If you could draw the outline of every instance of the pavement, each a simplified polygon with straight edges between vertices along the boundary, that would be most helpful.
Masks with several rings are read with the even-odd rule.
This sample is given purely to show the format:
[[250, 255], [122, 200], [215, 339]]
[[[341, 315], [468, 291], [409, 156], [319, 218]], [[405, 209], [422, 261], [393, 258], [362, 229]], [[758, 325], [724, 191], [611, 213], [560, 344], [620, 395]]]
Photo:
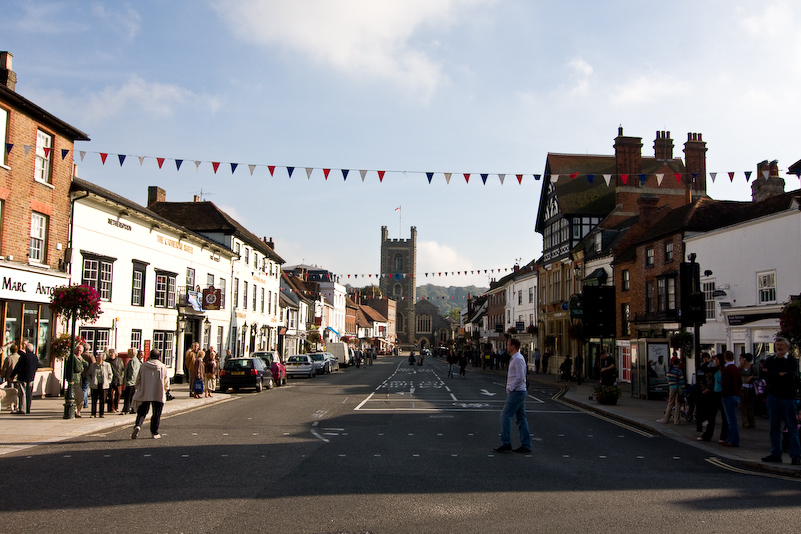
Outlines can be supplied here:
[[[7, 409], [0, 411], [0, 455], [21, 451], [43, 444], [62, 441], [84, 435], [126, 426], [132, 429], [136, 416], [131, 414], [106, 413], [104, 418], [90, 418], [91, 399], [89, 408], [83, 409], [81, 418], [64, 419], [64, 397], [33, 397], [30, 414], [19, 415], [10, 413]], [[166, 402], [162, 413], [162, 417], [203, 407], [216, 403], [232, 400], [231, 396], [216, 392], [212, 397], [190, 398], [188, 384], [172, 384], [171, 391], [176, 399]]]
[[[679, 425], [658, 423], [666, 407], [665, 400], [648, 400], [632, 397], [630, 384], [620, 384], [623, 394], [616, 405], [600, 405], [593, 398], [593, 389], [599, 383], [589, 380], [579, 385], [574, 382], [559, 382], [556, 375], [535, 374], [530, 372], [529, 382], [561, 388], [559, 399], [580, 408], [638, 428], [651, 433], [661, 435], [706, 451], [710, 456], [736, 463], [743, 467], [785, 475], [801, 477], [801, 466], [791, 466], [788, 454], [784, 455], [782, 464], [762, 463], [761, 458], [769, 454], [768, 420], [757, 417], [755, 428], [740, 429], [740, 448], [727, 448], [718, 443], [720, 420], [711, 442], [698, 441], [699, 434], [695, 424], [684, 421]], [[63, 419], [64, 397], [33, 398], [31, 414], [22, 415], [11, 414], [8, 410], [0, 412], [0, 455], [32, 448], [40, 444], [51, 443], [122, 426], [133, 427], [135, 416], [108, 412], [104, 418], [90, 418], [88, 409], [84, 410], [82, 419]], [[196, 399], [189, 397], [189, 384], [173, 384], [172, 389], [175, 399], [165, 404], [163, 416], [187, 411], [230, 400], [232, 396], [216, 393], [211, 397]], [[503, 375], [505, 370], [486, 371], [468, 366], [468, 373], [491, 373]]]

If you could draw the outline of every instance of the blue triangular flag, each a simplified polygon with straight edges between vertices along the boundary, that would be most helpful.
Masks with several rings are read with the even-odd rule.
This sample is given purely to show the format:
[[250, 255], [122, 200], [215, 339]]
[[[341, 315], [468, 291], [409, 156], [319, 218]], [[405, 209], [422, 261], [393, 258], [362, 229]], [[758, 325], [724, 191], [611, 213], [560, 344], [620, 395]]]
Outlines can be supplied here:
[[594, 177], [594, 175], [592, 174], [588, 174], [587, 177], [589, 183], [593, 183]]
[[118, 154], [118, 158], [120, 163], [121, 168], [122, 167], [125, 159], [126, 159], [126, 155], [120, 154]]
[[230, 163], [232, 175], [235, 171], [238, 165], [237, 163]]
[[426, 172], [426, 174], [429, 184], [431, 183], [433, 176], [434, 173], [432, 172]]
[[61, 150], [62, 156], [62, 160], [64, 160], [68, 154], [69, 153], [69, 149], [63, 149]]
[[177, 171], [178, 170], [180, 170], [180, 168], [183, 162], [184, 161], [180, 159], [176, 159], [175, 162]]
[[481, 174], [482, 181], [485, 186], [486, 183], [486, 179], [487, 181], [488, 174]]
[[291, 179], [292, 174], [294, 170], [294, 167], [287, 167], [288, 174]]
[[14, 145], [12, 143], [8, 143], [7, 142], [6, 147], [7, 154], [11, 154], [10, 153]]
[[535, 174], [533, 175], [535, 180], [539, 180], [541, 179], [541, 175], [537, 174]]
[[342, 169], [343, 181], [345, 181], [349, 172], [350, 171], [346, 169]]
[[750, 171], [745, 171], [746, 182], [747, 181], [749, 183], [752, 172]]

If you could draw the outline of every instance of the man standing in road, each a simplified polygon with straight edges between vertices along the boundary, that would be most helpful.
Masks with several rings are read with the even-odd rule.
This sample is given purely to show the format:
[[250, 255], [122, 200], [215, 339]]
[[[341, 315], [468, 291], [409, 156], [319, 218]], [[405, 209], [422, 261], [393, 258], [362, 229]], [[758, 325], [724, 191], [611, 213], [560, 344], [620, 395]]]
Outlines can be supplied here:
[[[788, 430], [797, 428], [796, 403], [796, 383], [798, 376], [798, 362], [794, 357], [788, 354], [789, 344], [785, 338], [777, 337], [775, 343], [775, 355], [764, 360], [760, 375], [767, 383], [767, 392], [766, 406], [770, 422], [770, 432], [771, 454], [761, 459], [765, 462], [778, 463], [782, 462], [782, 422]], [[792, 465], [801, 465], [801, 449], [798, 432], [788, 432], [789, 444], [789, 453]]]
[[507, 400], [501, 415], [501, 422], [502, 426], [501, 437], [502, 444], [493, 450], [497, 452], [505, 452], [512, 451], [511, 440], [511, 420], [514, 415], [519, 430], [521, 446], [513, 452], [531, 453], [531, 439], [525, 411], [525, 401], [527, 394], [526, 373], [527, 369], [525, 361], [520, 352], [520, 341], [511, 337], [507, 343], [507, 353], [513, 355], [509, 361], [506, 386]]
[[540, 373], [541, 354], [538, 348], [534, 349], [533, 357], [535, 369], [535, 373], [538, 374]]
[[136, 439], [152, 404], [153, 410], [150, 426], [153, 439], [160, 439], [159, 428], [161, 415], [169, 386], [168, 368], [160, 361], [160, 351], [152, 348], [148, 360], [141, 365], [135, 386], [135, 391], [133, 400], [140, 403], [137, 412], [136, 423], [130, 438]]

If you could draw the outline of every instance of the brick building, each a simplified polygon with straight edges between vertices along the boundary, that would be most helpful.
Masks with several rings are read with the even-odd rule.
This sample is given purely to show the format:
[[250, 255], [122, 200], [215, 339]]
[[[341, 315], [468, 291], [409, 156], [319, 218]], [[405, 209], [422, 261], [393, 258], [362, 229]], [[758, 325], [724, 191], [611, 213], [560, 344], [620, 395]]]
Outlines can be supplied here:
[[[73, 173], [74, 141], [89, 141], [86, 134], [43, 109], [16, 92], [16, 74], [12, 69], [12, 54], [0, 51], [0, 185], [0, 308], [4, 322], [3, 343], [29, 341], [34, 343], [41, 369], [37, 374], [35, 395], [59, 392], [60, 367], [54, 371], [50, 356], [50, 342], [56, 330], [49, 306], [53, 287], [69, 284], [67, 268], [70, 251], [70, 205], [69, 188]], [[7, 356], [7, 345], [1, 357]]]
[[401, 348], [408, 350], [414, 348], [416, 337], [415, 327], [416, 277], [416, 250], [417, 232], [416, 227], [411, 227], [411, 239], [389, 239], [386, 225], [381, 227], [381, 251], [380, 288], [384, 296], [397, 302], [396, 317], [396, 334]]

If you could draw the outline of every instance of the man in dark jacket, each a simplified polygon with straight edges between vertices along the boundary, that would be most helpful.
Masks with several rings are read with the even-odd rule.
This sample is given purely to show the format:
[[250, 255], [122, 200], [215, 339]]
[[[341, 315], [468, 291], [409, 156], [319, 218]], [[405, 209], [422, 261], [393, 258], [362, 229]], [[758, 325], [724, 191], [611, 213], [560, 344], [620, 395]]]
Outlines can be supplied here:
[[728, 440], [722, 444], [729, 447], [739, 447], [739, 433], [737, 416], [741, 395], [741, 390], [742, 380], [740, 370], [734, 363], [734, 355], [732, 351], [726, 351], [724, 354], [725, 365], [721, 370], [721, 400], [728, 425]]
[[[777, 337], [775, 343], [775, 355], [764, 360], [761, 369], [760, 375], [767, 383], [767, 392], [766, 406], [770, 421], [770, 432], [771, 454], [761, 459], [764, 462], [782, 463], [782, 421], [789, 430], [797, 429], [796, 409], [796, 383], [798, 376], [798, 362], [789, 352], [789, 343], [784, 337]], [[789, 441], [789, 452], [792, 465], [801, 465], [801, 449], [798, 432], [789, 431], [788, 433]]]
[[[33, 384], [38, 366], [38, 359], [36, 355], [33, 351], [34, 349], [32, 343], [25, 343], [25, 351], [21, 352], [19, 360], [12, 373], [12, 380], [16, 378], [23, 385], [19, 392], [24, 394], [23, 398], [19, 399], [19, 414], [24, 413], [29, 414], [31, 409], [31, 404], [33, 388]], [[21, 411], [24, 404], [25, 412]]]

